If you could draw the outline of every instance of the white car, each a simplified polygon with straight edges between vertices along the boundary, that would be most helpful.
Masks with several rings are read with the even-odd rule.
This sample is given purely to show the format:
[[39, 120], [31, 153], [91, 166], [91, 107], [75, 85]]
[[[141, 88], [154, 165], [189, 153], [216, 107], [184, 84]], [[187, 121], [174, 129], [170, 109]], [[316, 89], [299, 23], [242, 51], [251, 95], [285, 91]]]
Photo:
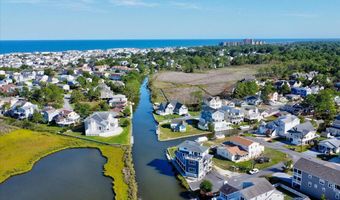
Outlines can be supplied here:
[[259, 171], [259, 169], [255, 168], [251, 170], [250, 169], [249, 174], [254, 175], [252, 174], [257, 174]]

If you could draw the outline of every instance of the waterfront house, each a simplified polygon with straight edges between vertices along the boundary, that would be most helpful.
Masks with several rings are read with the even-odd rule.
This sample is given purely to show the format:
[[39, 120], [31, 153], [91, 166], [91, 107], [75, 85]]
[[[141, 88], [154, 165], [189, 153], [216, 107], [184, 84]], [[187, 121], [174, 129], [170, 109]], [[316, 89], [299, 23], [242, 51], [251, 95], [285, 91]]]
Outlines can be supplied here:
[[[209, 107], [204, 107], [201, 113], [201, 116], [199, 120], [198, 127], [203, 130], [209, 130], [214, 129], [211, 131], [218, 132], [224, 131], [232, 129], [231, 124], [225, 120], [224, 113], [223, 111], [215, 109], [213, 109]], [[210, 124], [210, 128], [209, 126]]]
[[334, 136], [339, 136], [340, 134], [340, 114], [339, 114], [332, 123], [331, 126], [326, 128], [326, 132], [329, 133]]
[[212, 199], [215, 200], [284, 200], [284, 194], [279, 191], [268, 181], [264, 178], [251, 178], [241, 182], [241, 184], [237, 186], [233, 186], [227, 183], [223, 185], [220, 189], [219, 196]]
[[325, 154], [336, 154], [340, 152], [340, 139], [338, 138], [332, 138], [334, 139], [329, 139], [323, 140], [318, 143], [318, 151]]
[[96, 112], [89, 116], [84, 120], [85, 130], [85, 135], [88, 136], [95, 136], [108, 137], [118, 135], [122, 132], [122, 130], [119, 126], [118, 119], [116, 118], [117, 114], [116, 112], [106, 111], [102, 112]]
[[333, 200], [340, 199], [340, 167], [335, 164], [316, 159], [312, 159], [300, 158], [295, 164], [293, 168], [293, 175], [292, 186], [298, 189], [305, 194], [309, 196], [317, 199], [321, 199], [321, 196], [324, 195], [326, 199], [331, 199]]
[[199, 180], [205, 177], [206, 174], [212, 170], [212, 158], [213, 156], [209, 154], [209, 148], [201, 145], [194, 141], [192, 141], [187, 140], [178, 145], [178, 149], [175, 152], [175, 163], [177, 164], [181, 174], [186, 177], [194, 178]]
[[184, 120], [180, 119], [175, 119], [171, 121], [170, 126], [171, 130], [174, 132], [186, 132], [186, 122]]
[[79, 121], [80, 117], [77, 113], [71, 110], [68, 110], [64, 109], [59, 112], [59, 114], [55, 117], [55, 121], [57, 125], [62, 126], [68, 126], [76, 124]]
[[117, 95], [113, 95], [111, 99], [108, 101], [108, 105], [109, 103], [110, 107], [116, 108], [114, 107], [121, 107], [121, 108], [126, 106], [127, 104], [128, 99], [127, 98], [125, 95], [121, 94], [115, 94]]
[[188, 114], [188, 108], [183, 104], [177, 101], [171, 101], [169, 102], [165, 102], [161, 103], [159, 107], [156, 112], [156, 114], [161, 115], [168, 115], [173, 114], [184, 115]]
[[303, 145], [308, 144], [313, 140], [318, 137], [318, 136], [315, 129], [309, 120], [307, 122], [300, 124], [299, 124], [288, 131], [288, 135], [287, 133], [286, 137], [290, 142], [291, 143], [295, 145]]

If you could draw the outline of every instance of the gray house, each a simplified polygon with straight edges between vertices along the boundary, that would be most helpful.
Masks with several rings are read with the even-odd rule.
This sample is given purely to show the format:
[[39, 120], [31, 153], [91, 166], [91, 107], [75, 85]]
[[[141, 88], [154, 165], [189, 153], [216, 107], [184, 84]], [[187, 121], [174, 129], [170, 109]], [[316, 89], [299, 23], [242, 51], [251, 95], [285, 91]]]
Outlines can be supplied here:
[[319, 142], [318, 146], [318, 150], [323, 153], [328, 154], [335, 154], [340, 152], [340, 139], [333, 138], [335, 139], [327, 139]]
[[228, 184], [225, 184], [221, 187], [219, 196], [214, 199], [221, 200], [275, 200], [282, 200], [284, 199], [284, 195], [279, 191], [269, 182], [264, 178], [253, 178], [246, 180], [243, 182], [237, 187], [232, 186]]
[[292, 181], [292, 186], [298, 189], [302, 192], [308, 195], [317, 199], [320, 199], [322, 195], [325, 195], [326, 199], [331, 199], [333, 200], [340, 199], [340, 167], [334, 164], [315, 159], [311, 160], [309, 159], [301, 158], [294, 164], [294, 173]]

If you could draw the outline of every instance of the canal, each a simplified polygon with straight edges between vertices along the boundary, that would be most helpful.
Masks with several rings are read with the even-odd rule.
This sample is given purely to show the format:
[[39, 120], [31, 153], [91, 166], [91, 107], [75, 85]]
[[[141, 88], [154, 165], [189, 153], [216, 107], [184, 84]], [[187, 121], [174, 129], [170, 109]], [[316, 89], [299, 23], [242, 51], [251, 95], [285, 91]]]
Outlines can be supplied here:
[[0, 184], [0, 200], [35, 200], [39, 199], [52, 200], [70, 199], [75, 200], [96, 199], [105, 200], [110, 200], [114, 199], [114, 194], [112, 190], [112, 179], [108, 177], [103, 176], [103, 167], [106, 162], [106, 158], [102, 157], [100, 151], [96, 149], [84, 148], [78, 149], [68, 149], [50, 155], [42, 159], [35, 164], [32, 170], [26, 173], [12, 177]]
[[140, 101], [133, 117], [133, 135], [134, 139], [133, 152], [133, 158], [136, 174], [136, 178], [138, 185], [138, 196], [143, 200], [164, 200], [187, 199], [189, 198], [189, 194], [180, 184], [175, 177], [174, 169], [167, 160], [165, 156], [165, 152], [168, 147], [177, 145], [185, 139], [165, 142], [159, 142], [156, 133], [156, 124], [152, 114], [153, 110], [150, 96], [150, 92], [147, 86], [148, 80], [145, 79], [141, 87], [140, 94]]

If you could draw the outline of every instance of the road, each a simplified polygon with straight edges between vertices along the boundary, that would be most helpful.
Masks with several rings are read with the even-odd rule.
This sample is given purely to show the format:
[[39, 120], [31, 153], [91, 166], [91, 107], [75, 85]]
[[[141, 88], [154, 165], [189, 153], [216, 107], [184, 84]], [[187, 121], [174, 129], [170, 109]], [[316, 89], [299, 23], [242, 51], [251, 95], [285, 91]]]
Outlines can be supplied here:
[[64, 102], [63, 109], [69, 110], [73, 110], [72, 105], [71, 107], [69, 100], [70, 102], [70, 95], [65, 94], [64, 97]]

